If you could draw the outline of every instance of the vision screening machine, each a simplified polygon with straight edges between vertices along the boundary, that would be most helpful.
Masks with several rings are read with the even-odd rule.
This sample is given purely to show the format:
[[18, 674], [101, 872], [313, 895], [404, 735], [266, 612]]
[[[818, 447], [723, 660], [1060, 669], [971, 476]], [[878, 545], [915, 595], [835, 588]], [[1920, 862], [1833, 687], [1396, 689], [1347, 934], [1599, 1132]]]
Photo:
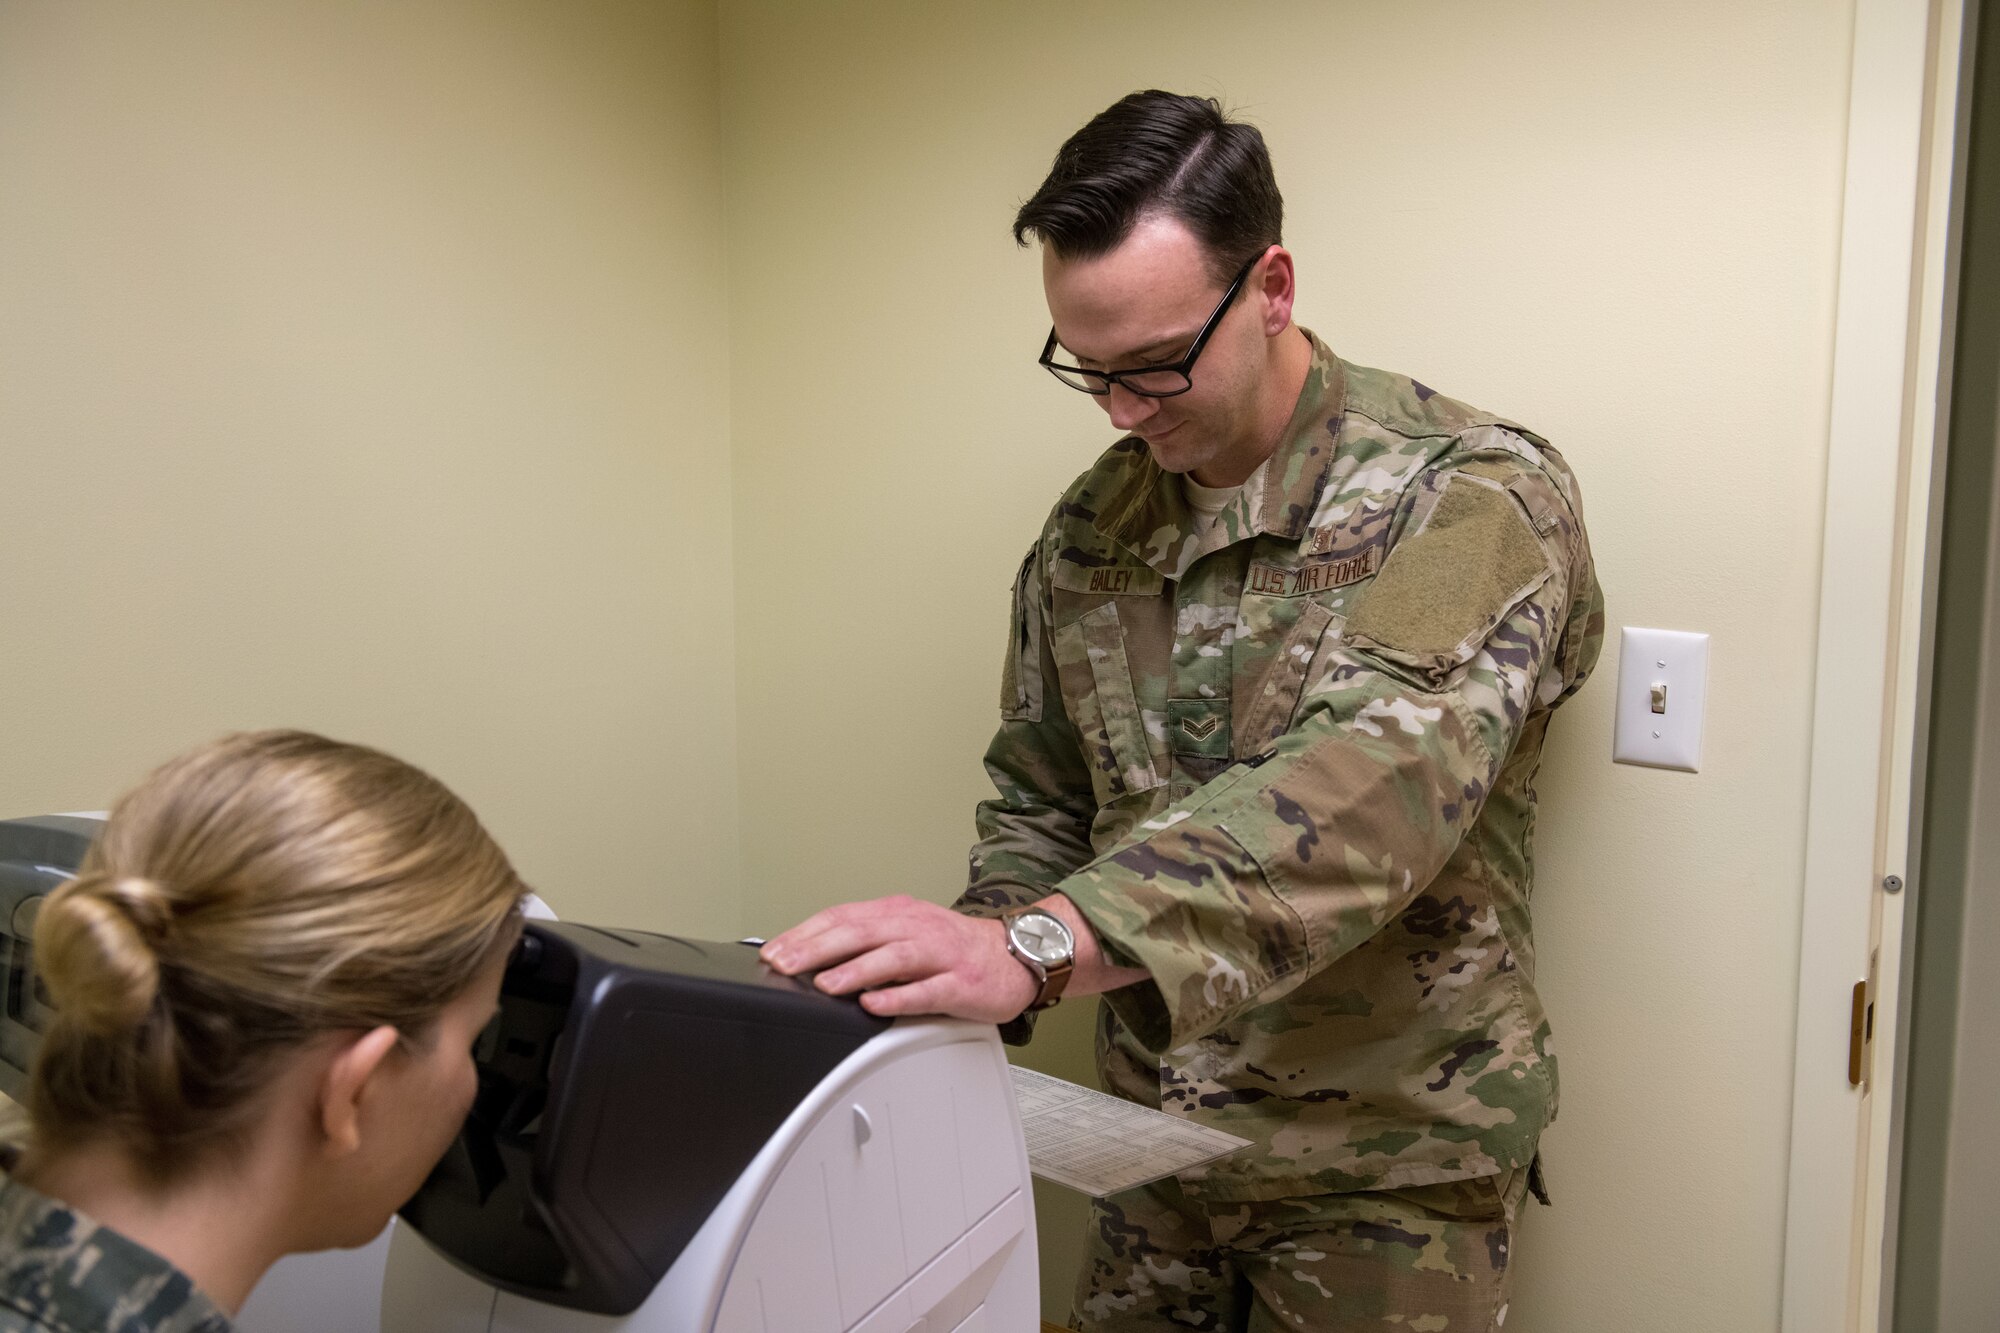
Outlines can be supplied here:
[[[478, 1100], [448, 1154], [382, 1237], [363, 1250], [292, 1256], [273, 1268], [240, 1315], [245, 1333], [1031, 1333], [1039, 1326], [1036, 1242], [1028, 1163], [1006, 1063], [993, 1028], [949, 1020], [885, 1021], [762, 966], [754, 948], [534, 919], [505, 975], [499, 1015], [478, 1043]], [[101, 821], [88, 815], [0, 821], [0, 1090], [17, 1097], [50, 1012], [34, 971], [34, 919], [41, 899], [73, 874]]]

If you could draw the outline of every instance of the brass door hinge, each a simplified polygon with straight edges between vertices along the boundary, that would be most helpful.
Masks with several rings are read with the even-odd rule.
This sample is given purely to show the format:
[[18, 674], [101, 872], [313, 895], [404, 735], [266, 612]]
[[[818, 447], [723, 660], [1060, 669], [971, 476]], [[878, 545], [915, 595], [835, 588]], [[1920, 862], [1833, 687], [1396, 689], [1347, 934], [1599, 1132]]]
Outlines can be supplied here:
[[1865, 1087], [1870, 1071], [1874, 1015], [1874, 1008], [1868, 982], [1862, 981], [1854, 984], [1851, 1003], [1848, 1077], [1850, 1086]]

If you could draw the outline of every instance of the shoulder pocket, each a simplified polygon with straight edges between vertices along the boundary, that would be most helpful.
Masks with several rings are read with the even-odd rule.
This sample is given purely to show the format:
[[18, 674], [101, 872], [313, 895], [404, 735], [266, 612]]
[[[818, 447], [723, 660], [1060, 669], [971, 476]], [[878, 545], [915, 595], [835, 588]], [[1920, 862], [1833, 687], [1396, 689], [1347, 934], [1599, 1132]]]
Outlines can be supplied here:
[[1392, 548], [1380, 573], [1355, 604], [1344, 627], [1347, 644], [1412, 670], [1436, 685], [1473, 656], [1514, 608], [1543, 585], [1552, 573], [1548, 553], [1516, 498], [1498, 482], [1459, 471], [1446, 479], [1427, 515]]
[[1002, 720], [1039, 722], [1042, 716], [1043, 691], [1041, 620], [1033, 577], [1035, 551], [1032, 547], [1020, 567], [1015, 581], [1010, 614], [1010, 641], [1003, 665], [1000, 708]]

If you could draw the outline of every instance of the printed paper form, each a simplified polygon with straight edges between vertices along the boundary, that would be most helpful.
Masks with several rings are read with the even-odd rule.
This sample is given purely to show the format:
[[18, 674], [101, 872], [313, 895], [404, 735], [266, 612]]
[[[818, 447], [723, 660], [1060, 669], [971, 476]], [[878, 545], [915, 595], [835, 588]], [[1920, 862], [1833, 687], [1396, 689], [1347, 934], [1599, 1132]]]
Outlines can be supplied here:
[[1010, 1066], [1032, 1174], [1096, 1198], [1120, 1192], [1228, 1155], [1248, 1145], [1250, 1141], [1019, 1066]]

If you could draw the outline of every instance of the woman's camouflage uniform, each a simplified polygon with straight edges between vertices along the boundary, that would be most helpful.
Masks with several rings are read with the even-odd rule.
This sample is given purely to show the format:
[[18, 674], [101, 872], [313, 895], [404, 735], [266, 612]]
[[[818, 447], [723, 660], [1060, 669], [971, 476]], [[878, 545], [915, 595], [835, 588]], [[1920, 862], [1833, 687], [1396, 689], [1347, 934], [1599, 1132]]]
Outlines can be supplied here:
[[1020, 570], [998, 732], [985, 759], [999, 796], [982, 805], [964, 910], [990, 914], [1060, 890], [1088, 918], [1112, 963], [1146, 968], [1152, 980], [1108, 994], [1100, 1012], [1099, 1058], [1106, 1085], [1123, 1096], [1252, 1139], [1255, 1147], [1179, 1179], [1189, 1201], [1202, 1208], [1434, 1185], [1528, 1168], [1556, 1102], [1556, 1068], [1534, 976], [1529, 904], [1536, 773], [1550, 713], [1582, 684], [1600, 650], [1604, 617], [1574, 479], [1558, 452], [1534, 435], [1399, 376], [1346, 364], [1313, 338], [1313, 365], [1280, 447], [1208, 529], [1198, 530], [1178, 477], [1161, 471], [1139, 439], [1120, 440], [1065, 494]]
[[0, 1333], [230, 1333], [232, 1323], [179, 1270], [157, 1255], [71, 1209], [9, 1179], [0, 1179]]

